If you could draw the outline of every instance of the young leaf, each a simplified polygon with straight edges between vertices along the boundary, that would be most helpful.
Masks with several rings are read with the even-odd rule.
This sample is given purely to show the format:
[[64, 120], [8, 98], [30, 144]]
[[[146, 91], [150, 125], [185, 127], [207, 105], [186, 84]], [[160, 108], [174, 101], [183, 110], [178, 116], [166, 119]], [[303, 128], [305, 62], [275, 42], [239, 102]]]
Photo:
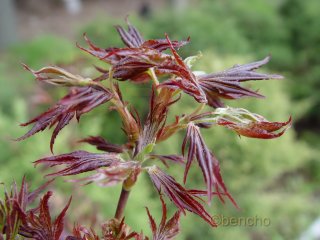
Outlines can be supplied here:
[[116, 219], [112, 219], [108, 221], [102, 226], [103, 238], [105, 240], [127, 240], [131, 239], [140, 240], [148, 240], [148, 238], [145, 238], [142, 233], [140, 235], [136, 232], [132, 232], [129, 227], [129, 226], [124, 223], [124, 219], [123, 217], [121, 221], [120, 221]]
[[55, 139], [58, 134], [71, 120], [75, 116], [79, 120], [82, 114], [86, 113], [90, 111], [96, 107], [108, 101], [112, 98], [112, 93], [108, 90], [95, 89], [91, 87], [85, 87], [81, 88], [75, 88], [71, 89], [70, 93], [64, 97], [54, 106], [47, 111], [34, 118], [28, 122], [21, 124], [21, 126], [27, 126], [31, 124], [34, 124], [32, 128], [26, 134], [16, 140], [23, 140], [47, 128], [52, 128], [55, 124], [56, 126], [51, 137], [50, 146], [52, 152]]
[[[128, 28], [127, 32], [125, 29], [120, 26], [116, 26], [116, 28], [122, 40], [128, 48], [136, 48], [140, 47], [147, 48], [155, 49], [159, 51], [163, 51], [171, 47], [170, 46], [170, 45], [166, 39], [153, 39], [145, 41], [144, 40], [139, 31], [132, 25], [127, 21]], [[174, 48], [179, 48], [183, 46], [189, 42], [189, 38], [187, 41], [172, 41], [172, 44]]]
[[150, 98], [150, 103], [149, 112], [144, 125], [143, 130], [140, 134], [139, 140], [135, 149], [135, 156], [146, 147], [150, 144], [155, 144], [156, 140], [163, 128], [166, 121], [167, 114], [170, 106], [176, 102], [181, 98], [178, 97], [177, 99], [173, 99], [173, 91], [170, 89], [162, 89], [158, 95], [156, 94], [154, 89], [152, 89], [152, 94]]
[[[89, 46], [89, 50], [79, 46], [79, 48], [100, 59], [112, 65], [112, 77], [122, 81], [129, 80], [138, 83], [146, 82], [150, 80], [150, 76], [145, 72], [150, 68], [155, 67], [157, 74], [164, 74], [172, 72], [179, 73], [185, 70], [183, 67], [178, 69], [172, 69], [172, 66], [179, 67], [175, 64], [174, 59], [169, 55], [162, 52], [169, 48], [178, 48], [189, 42], [189, 38], [187, 41], [174, 41], [172, 42], [165, 39], [159, 39], [144, 41], [137, 29], [128, 22], [128, 31], [124, 30], [121, 26], [116, 26], [116, 28], [119, 33], [121, 38], [127, 47], [125, 48], [111, 48], [103, 49], [96, 46], [85, 36], [84, 36]], [[98, 69], [104, 74], [98, 79], [105, 79], [109, 77], [108, 70]]]
[[113, 144], [109, 142], [103, 138], [99, 136], [91, 136], [87, 138], [85, 138], [79, 141], [80, 142], [88, 143], [92, 145], [96, 146], [97, 149], [102, 151], [109, 152], [117, 153], [121, 153], [125, 150], [124, 149], [122, 146], [115, 144]]
[[11, 187], [11, 192], [7, 192], [5, 189], [4, 196], [5, 194], [4, 201], [0, 200], [0, 227], [1, 233], [5, 234], [6, 239], [15, 239], [18, 234], [19, 234], [19, 230], [21, 225], [21, 213], [26, 210], [28, 203], [28, 186], [26, 182], [24, 177], [19, 191], [15, 181]]
[[[28, 189], [28, 185], [24, 177], [21, 184], [20, 190], [19, 191], [15, 182], [14, 182], [10, 192], [5, 191], [5, 196], [4, 201], [0, 200], [0, 233], [4, 233], [7, 239], [15, 239], [18, 234], [22, 235], [21, 225], [24, 218], [27, 212], [28, 212], [27, 208], [31, 202], [32, 203], [42, 190], [48, 186], [53, 180], [47, 182], [39, 187], [35, 190], [31, 192]], [[38, 208], [35, 208], [34, 211], [38, 211]], [[28, 233], [27, 236], [31, 236]]]
[[96, 83], [89, 78], [85, 78], [79, 75], [76, 75], [72, 74], [65, 70], [59, 67], [51, 66], [42, 68], [37, 71], [35, 71], [28, 67], [27, 65], [23, 64], [24, 68], [29, 71], [35, 76], [38, 81], [45, 82], [53, 85], [64, 86], [69, 86], [67, 87], [76, 86], [80, 87], [94, 85]]
[[134, 108], [128, 109], [128, 103], [123, 100], [121, 91], [120, 90], [118, 83], [114, 83], [113, 85], [115, 92], [115, 94], [114, 98], [116, 99], [117, 103], [114, 107], [118, 112], [121, 117], [123, 126], [122, 129], [125, 133], [128, 139], [128, 144], [133, 145], [137, 143], [141, 130], [141, 123], [140, 118], [138, 113]]
[[[208, 200], [210, 203], [212, 196], [212, 189], [215, 188], [216, 192], [220, 194], [222, 188], [222, 192], [228, 196], [235, 206], [237, 206], [235, 202], [229, 193], [222, 179], [220, 172], [220, 167], [218, 161], [213, 154], [208, 148], [205, 143], [201, 135], [199, 128], [192, 123], [189, 122], [186, 135], [184, 139], [182, 147], [182, 152], [184, 156], [186, 146], [189, 142], [187, 157], [187, 161], [184, 176], [184, 182], [186, 182], [187, 175], [192, 162], [196, 158], [201, 169], [203, 174], [204, 179], [207, 185], [207, 190]], [[222, 197], [218, 195], [222, 201], [224, 201]]]
[[128, 31], [124, 30], [125, 29], [120, 26], [116, 26], [116, 30], [117, 30], [122, 40], [128, 47], [132, 48], [136, 47], [140, 47], [144, 41], [143, 37], [141, 35], [137, 29], [127, 21], [128, 29]]
[[185, 214], [185, 210], [192, 212], [196, 214], [202, 218], [212, 226], [216, 228], [217, 224], [214, 221], [210, 215], [200, 203], [184, 188], [180, 184], [176, 182], [174, 178], [168, 175], [157, 167], [153, 166], [148, 168], [148, 172], [153, 183], [160, 195], [163, 192], [177, 207], [180, 210]]
[[110, 167], [106, 168], [97, 169], [97, 173], [94, 174], [90, 176], [74, 180], [70, 180], [70, 181], [75, 182], [84, 182], [84, 184], [89, 184], [95, 182], [100, 186], [106, 187], [107, 186], [112, 186], [116, 184], [124, 182], [126, 179], [128, 182], [130, 177], [136, 180], [141, 170], [141, 166], [138, 162], [132, 161], [120, 162], [114, 163]]
[[[109, 48], [105, 49], [99, 48], [93, 45], [85, 35], [85, 38], [89, 46], [89, 49], [87, 49], [80, 47], [83, 50], [98, 58], [103, 61], [112, 65], [112, 77], [116, 79], [124, 81], [129, 80], [133, 82], [138, 83], [146, 82], [150, 80], [150, 76], [146, 72], [149, 68], [163, 65], [163, 63], [172, 61], [172, 57], [169, 55], [161, 52], [156, 49], [147, 47], [121, 48]], [[109, 70], [98, 69], [103, 73], [104, 79], [109, 78]]]
[[280, 137], [291, 125], [292, 120], [291, 117], [285, 122], [271, 122], [267, 120], [262, 116], [254, 113], [252, 113], [245, 109], [239, 108], [234, 108], [228, 107], [226, 108], [217, 108], [214, 112], [202, 114], [194, 117], [192, 120], [200, 124], [204, 124], [210, 126], [215, 123], [216, 124], [227, 128], [233, 130], [240, 135], [252, 138], [270, 139]]
[[52, 192], [48, 191], [40, 201], [39, 212], [38, 216], [34, 211], [28, 211], [22, 219], [22, 224], [20, 228], [20, 234], [25, 236], [29, 236], [33, 239], [38, 240], [42, 240], [46, 239], [51, 240], [60, 240], [64, 225], [64, 220], [66, 212], [69, 208], [71, 201], [71, 197], [65, 207], [53, 222], [51, 218], [50, 209], [48, 203], [51, 196], [52, 196]]
[[149, 221], [151, 228], [153, 236], [152, 240], [168, 240], [173, 239], [176, 237], [180, 230], [180, 211], [177, 211], [167, 222], [167, 210], [166, 205], [161, 195], [160, 194], [160, 198], [162, 206], [162, 218], [159, 226], [157, 227], [155, 222], [151, 214], [150, 213], [148, 208], [146, 208], [149, 219]]
[[208, 100], [208, 104], [213, 107], [222, 107], [223, 103], [221, 102], [220, 98], [231, 99], [236, 99], [244, 97], [257, 97], [259, 98], [263, 96], [254, 91], [240, 86], [241, 82], [253, 80], [283, 79], [281, 75], [269, 74], [258, 73], [254, 71], [256, 69], [267, 63], [270, 59], [270, 57], [266, 57], [266, 58], [260, 61], [242, 65], [236, 65], [231, 68], [221, 72], [201, 75], [197, 77], [199, 84], [205, 93]]
[[69, 236], [65, 239], [68, 240], [100, 240], [99, 236], [97, 235], [93, 229], [91, 229], [89, 230], [82, 226], [77, 224], [77, 225], [74, 226], [73, 231], [73, 236]]
[[165, 62], [160, 66], [157, 67], [157, 72], [163, 74], [168, 73], [176, 75], [178, 77], [164, 82], [159, 86], [163, 87], [167, 87], [175, 89], [180, 89], [186, 93], [192, 96], [197, 101], [201, 103], [207, 103], [205, 92], [201, 88], [195, 76], [187, 65], [178, 54], [174, 48], [168, 36], [166, 35], [167, 40], [170, 46], [171, 51], [174, 57], [175, 62]]
[[57, 172], [51, 173], [46, 176], [51, 176], [55, 177], [60, 176], [76, 175], [82, 173], [91, 171], [96, 170], [103, 167], [109, 167], [119, 163], [121, 161], [120, 157], [116, 154], [112, 153], [105, 153], [101, 154], [95, 153], [91, 153], [84, 151], [76, 151], [71, 153], [48, 157], [40, 159], [34, 162], [36, 165], [45, 163], [51, 167], [59, 165], [67, 165], [65, 168]]

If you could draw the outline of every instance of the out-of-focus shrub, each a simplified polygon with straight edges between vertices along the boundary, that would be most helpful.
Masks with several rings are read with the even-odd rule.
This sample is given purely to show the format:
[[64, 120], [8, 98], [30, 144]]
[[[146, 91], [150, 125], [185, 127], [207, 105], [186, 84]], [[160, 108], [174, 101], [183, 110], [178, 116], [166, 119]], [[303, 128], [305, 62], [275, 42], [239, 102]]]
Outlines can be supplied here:
[[[303, 134], [311, 143], [315, 143], [316, 136], [311, 136], [318, 132], [319, 135], [320, 109], [320, 97], [319, 93], [320, 85], [320, 59], [319, 55], [320, 47], [320, 33], [319, 29], [320, 21], [319, 14], [320, 2], [316, 0], [305, 1], [305, 2], [297, 0], [287, 0], [283, 6], [282, 13], [286, 20], [286, 26], [290, 33], [290, 39], [287, 44], [290, 46], [294, 55], [294, 61], [291, 66], [290, 70], [292, 74], [294, 82], [291, 88], [292, 95], [295, 100], [299, 101], [303, 99], [309, 99], [311, 103], [310, 107], [303, 116], [298, 125], [300, 132], [309, 129], [309, 135]], [[317, 145], [319, 147], [320, 141], [316, 139]]]

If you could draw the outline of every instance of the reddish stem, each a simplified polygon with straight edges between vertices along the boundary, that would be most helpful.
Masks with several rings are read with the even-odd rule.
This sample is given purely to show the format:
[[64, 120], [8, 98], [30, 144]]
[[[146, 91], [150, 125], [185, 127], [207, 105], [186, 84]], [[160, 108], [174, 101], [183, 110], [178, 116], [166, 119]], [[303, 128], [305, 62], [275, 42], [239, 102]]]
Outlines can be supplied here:
[[122, 186], [122, 190], [119, 198], [117, 207], [116, 211], [115, 216], [116, 219], [120, 220], [122, 219], [125, 207], [126, 206], [130, 191], [125, 190]]

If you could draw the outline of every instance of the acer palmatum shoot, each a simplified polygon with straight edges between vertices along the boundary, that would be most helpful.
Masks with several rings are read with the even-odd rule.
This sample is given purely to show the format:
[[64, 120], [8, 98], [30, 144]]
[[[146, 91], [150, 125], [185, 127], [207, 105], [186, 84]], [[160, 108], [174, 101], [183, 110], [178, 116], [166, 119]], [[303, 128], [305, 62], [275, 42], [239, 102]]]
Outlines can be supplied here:
[[[101, 239], [173, 239], [180, 231], [179, 220], [187, 211], [196, 214], [212, 227], [217, 227], [216, 223], [206, 210], [206, 203], [210, 204], [212, 198], [217, 197], [222, 201], [229, 200], [237, 207], [222, 178], [218, 159], [202, 137], [200, 132], [221, 126], [234, 131], [238, 135], [255, 138], [269, 139], [280, 137], [291, 124], [291, 118], [285, 122], [271, 122], [256, 113], [252, 113], [245, 109], [228, 107], [223, 104], [225, 99], [231, 100], [246, 97], [263, 98], [257, 91], [241, 86], [242, 82], [256, 80], [281, 79], [280, 75], [259, 73], [254, 70], [269, 62], [269, 57], [259, 61], [232, 67], [222, 72], [197, 74], [191, 70], [191, 66], [196, 57], [182, 59], [176, 50], [189, 43], [189, 39], [182, 41], [171, 40], [167, 34], [164, 39], [144, 40], [138, 30], [128, 22], [128, 30], [120, 26], [115, 27], [126, 46], [121, 48], [101, 48], [96, 46], [84, 35], [88, 47], [77, 46], [82, 50], [105, 62], [105, 69], [97, 68], [97, 78], [83, 77], [55, 66], [48, 66], [34, 71], [28, 65], [23, 66], [34, 75], [37, 81], [69, 88], [69, 92], [47, 111], [26, 122], [21, 126], [32, 126], [30, 130], [17, 140], [22, 140], [48, 128], [54, 127], [50, 143], [52, 153], [55, 139], [61, 130], [75, 117], [79, 121], [82, 115], [103, 104], [109, 104], [111, 109], [118, 112], [127, 141], [121, 145], [113, 144], [112, 139], [106, 140], [99, 136], [90, 136], [79, 141], [93, 145], [103, 152], [93, 153], [79, 150], [69, 153], [38, 159], [34, 164], [44, 164], [50, 167], [60, 166], [59, 170], [54, 171], [46, 176], [52, 178], [77, 175], [90, 172], [83, 177], [73, 179], [72, 181], [108, 186], [122, 183], [122, 189], [114, 217], [102, 224], [102, 229], [99, 233], [78, 223], [74, 224], [73, 232], [63, 233], [65, 216], [71, 200], [55, 219], [51, 218], [48, 202], [52, 192], [48, 192], [40, 199], [38, 207], [30, 208], [29, 205], [51, 181], [33, 192], [29, 191], [27, 183], [24, 179], [19, 189], [15, 184], [0, 203], [0, 239], [13, 239], [17, 236], [35, 239], [66, 239], [70, 240]], [[129, 195], [141, 174], [148, 174], [156, 190], [159, 194], [162, 207], [162, 218], [158, 226], [148, 209], [146, 215], [149, 219], [152, 235], [148, 237], [138, 230], [133, 232], [125, 223], [124, 209], [128, 204]], [[149, 112], [144, 120], [139, 114], [130, 103], [122, 100], [121, 81], [129, 81], [133, 84], [143, 84], [151, 82]], [[186, 132], [181, 144], [181, 152], [174, 155], [153, 153], [157, 144], [168, 139], [178, 132]], [[172, 105], [178, 104], [182, 93], [191, 96], [196, 104], [194, 111], [176, 117], [174, 122], [168, 122], [167, 117]], [[198, 189], [189, 189], [185, 186], [190, 166], [196, 160], [203, 176], [203, 186]], [[167, 167], [169, 162], [176, 163], [175, 168], [184, 168], [184, 181], [180, 183], [158, 166], [148, 159], [157, 159]], [[177, 212], [168, 220], [164, 197], [168, 198], [177, 208]]]

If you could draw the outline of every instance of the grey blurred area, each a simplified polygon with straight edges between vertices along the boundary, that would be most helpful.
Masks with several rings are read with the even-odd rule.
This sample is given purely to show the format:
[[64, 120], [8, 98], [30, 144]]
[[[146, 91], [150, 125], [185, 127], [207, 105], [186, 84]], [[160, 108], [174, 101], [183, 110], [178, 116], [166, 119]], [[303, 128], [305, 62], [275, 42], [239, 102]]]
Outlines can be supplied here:
[[100, 16], [124, 18], [128, 15], [138, 14], [142, 17], [148, 17], [154, 11], [158, 10], [167, 4], [171, 4], [177, 8], [184, 6], [189, 1], [185, 0], [123, 0], [119, 1], [115, 0], [27, 0], [0, 0], [0, 47], [3, 49], [14, 42], [27, 40], [39, 35], [48, 33], [73, 39], [79, 27], [89, 23], [93, 20]]
[[320, 238], [320, 218], [319, 218], [307, 229], [308, 230], [304, 232], [300, 238], [300, 240], [319, 240]]
[[14, 3], [12, 0], [1, 0], [0, 3], [0, 49], [4, 49], [5, 48], [9, 45], [15, 42], [16, 42], [17, 38], [16, 25], [16, 15]]

